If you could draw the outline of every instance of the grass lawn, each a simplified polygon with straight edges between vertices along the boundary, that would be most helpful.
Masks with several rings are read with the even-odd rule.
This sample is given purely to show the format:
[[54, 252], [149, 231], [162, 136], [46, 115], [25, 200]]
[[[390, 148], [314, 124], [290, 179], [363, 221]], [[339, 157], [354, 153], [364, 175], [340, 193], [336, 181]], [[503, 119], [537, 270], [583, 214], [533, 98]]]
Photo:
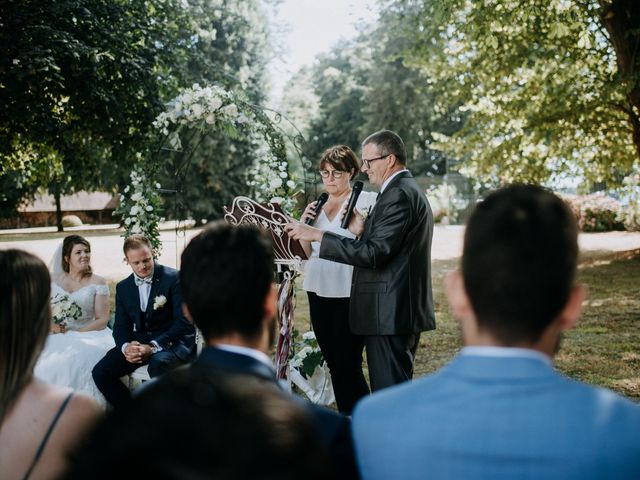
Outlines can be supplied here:
[[[583, 317], [575, 330], [567, 333], [555, 362], [558, 369], [570, 376], [594, 385], [603, 386], [640, 401], [640, 250], [620, 253], [590, 253], [581, 259], [579, 270], [579, 281], [588, 287], [588, 298], [584, 305]], [[451, 360], [461, 346], [459, 331], [457, 324], [448, 311], [448, 306], [443, 290], [443, 279], [446, 274], [457, 267], [458, 260], [433, 261], [433, 280], [437, 327], [434, 331], [423, 333], [417, 355], [415, 371], [417, 377], [433, 372]], [[304, 291], [298, 289], [295, 325], [302, 333], [310, 328], [307, 299]]]

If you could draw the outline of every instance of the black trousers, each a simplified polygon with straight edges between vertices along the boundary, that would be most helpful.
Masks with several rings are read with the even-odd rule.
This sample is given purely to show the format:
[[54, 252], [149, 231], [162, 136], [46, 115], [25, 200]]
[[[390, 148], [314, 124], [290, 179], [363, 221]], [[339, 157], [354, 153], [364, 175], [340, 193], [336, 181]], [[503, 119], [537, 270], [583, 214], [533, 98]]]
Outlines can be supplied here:
[[128, 362], [120, 349], [114, 347], [95, 365], [92, 371], [92, 375], [96, 385], [109, 403], [115, 408], [119, 408], [126, 404], [131, 398], [131, 394], [128, 388], [120, 379], [122, 377], [131, 373], [141, 366], [147, 364], [149, 376], [153, 378], [167, 372], [183, 363], [173, 352], [164, 350], [151, 355], [147, 361], [140, 364], [135, 364]]
[[407, 381], [412, 379], [416, 351], [419, 343], [420, 333], [402, 335], [384, 335], [364, 336], [364, 342], [366, 347], [367, 361], [371, 386], [371, 390], [375, 391]]
[[312, 292], [308, 293], [311, 320], [318, 343], [329, 368], [338, 410], [350, 416], [354, 406], [359, 399], [369, 394], [369, 389], [362, 370], [363, 337], [352, 333], [349, 326], [349, 298], [333, 298], [321, 297]]

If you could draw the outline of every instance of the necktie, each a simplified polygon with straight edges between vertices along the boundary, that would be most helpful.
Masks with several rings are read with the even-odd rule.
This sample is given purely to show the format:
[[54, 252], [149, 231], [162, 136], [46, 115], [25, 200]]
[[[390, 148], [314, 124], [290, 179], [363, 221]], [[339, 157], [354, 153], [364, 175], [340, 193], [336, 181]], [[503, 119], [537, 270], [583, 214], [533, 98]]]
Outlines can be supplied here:
[[143, 278], [141, 278], [136, 275], [134, 275], [134, 280], [137, 287], [138, 285], [138, 287], [146, 283], [150, 285], [152, 283], [152, 279], [151, 275], [147, 277]]

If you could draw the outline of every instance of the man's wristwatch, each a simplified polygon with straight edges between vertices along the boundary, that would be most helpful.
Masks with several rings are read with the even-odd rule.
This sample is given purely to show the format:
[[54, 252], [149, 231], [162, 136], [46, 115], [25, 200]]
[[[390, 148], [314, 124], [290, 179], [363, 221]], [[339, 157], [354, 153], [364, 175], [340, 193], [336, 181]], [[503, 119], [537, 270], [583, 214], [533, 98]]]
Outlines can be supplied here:
[[151, 343], [149, 345], [151, 349], [151, 354], [154, 354], [158, 352], [158, 348], [155, 344]]

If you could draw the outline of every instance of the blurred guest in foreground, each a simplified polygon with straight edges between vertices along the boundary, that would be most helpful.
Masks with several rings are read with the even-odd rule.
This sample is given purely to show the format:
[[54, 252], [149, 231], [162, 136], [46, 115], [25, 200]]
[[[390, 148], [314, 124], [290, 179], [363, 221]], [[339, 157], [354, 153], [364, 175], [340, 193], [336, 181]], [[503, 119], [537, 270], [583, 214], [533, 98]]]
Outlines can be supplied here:
[[[298, 465], [289, 455], [308, 458], [311, 466], [321, 472], [322, 457], [326, 453], [330, 461], [328, 478], [353, 478], [357, 475], [348, 419], [332, 411], [309, 404], [284, 392], [277, 381], [274, 367], [268, 355], [273, 345], [276, 331], [276, 292], [273, 282], [274, 261], [271, 240], [265, 233], [252, 226], [231, 226], [221, 221], [210, 225], [190, 241], [181, 258], [180, 283], [184, 301], [183, 312], [201, 331], [207, 345], [193, 364], [152, 380], [122, 411], [106, 419], [107, 424], [117, 422], [124, 437], [144, 434], [157, 448], [148, 447], [154, 457], [188, 467], [200, 469], [201, 460], [190, 459], [182, 444], [199, 443], [197, 437], [218, 438], [214, 444], [193, 445], [198, 454], [206, 457], [202, 472], [210, 472], [193, 478], [212, 478], [209, 468], [213, 468], [217, 478], [273, 478], [316, 475], [309, 467], [291, 473], [291, 465]], [[202, 415], [162, 406], [163, 396], [171, 404], [170, 397], [212, 411]], [[281, 443], [291, 450], [275, 454], [278, 460], [265, 461], [262, 455], [241, 455], [245, 450], [251, 452], [262, 447], [273, 453]], [[135, 466], [148, 457], [137, 446], [122, 453], [124, 462]], [[315, 441], [303, 442], [293, 448], [291, 438], [308, 438], [309, 428]], [[234, 385], [257, 385], [256, 389], [238, 387], [241, 394], [233, 393], [235, 387], [228, 387], [227, 380]], [[279, 415], [287, 403], [291, 408], [291, 419]], [[172, 478], [190, 478], [186, 475], [163, 476], [154, 471], [151, 477]], [[262, 398], [265, 390], [274, 400], [273, 408]], [[231, 407], [239, 395], [245, 397], [236, 409]], [[141, 412], [141, 420], [131, 415], [130, 411]], [[214, 453], [218, 444], [222, 453]], [[134, 438], [126, 441], [138, 444]], [[301, 429], [292, 433], [289, 428]], [[106, 441], [96, 440], [101, 446]], [[145, 475], [149, 468], [145, 462]], [[148, 409], [154, 414], [143, 413]]]
[[0, 251], [0, 355], [0, 476], [3, 480], [36, 478], [41, 479], [56, 479], [68, 467], [68, 457], [100, 414], [100, 407], [90, 398], [80, 394], [75, 394], [71, 389], [47, 384], [33, 377], [34, 366], [46, 340], [50, 324], [50, 300], [51, 282], [49, 272], [43, 262], [32, 254], [18, 250]]
[[258, 378], [225, 376], [213, 376], [202, 370], [182, 370], [142, 392], [128, 407], [116, 411], [102, 423], [76, 460], [68, 479], [106, 479], [138, 477], [141, 459], [153, 459], [144, 463], [144, 477], [167, 480], [200, 479], [264, 479], [293, 480], [301, 477], [320, 480], [329, 478], [326, 455], [303, 409], [292, 404], [277, 391], [261, 382]]
[[608, 390], [587, 385], [558, 374], [551, 364], [564, 332], [574, 327], [580, 316], [586, 289], [575, 283], [578, 250], [575, 218], [561, 199], [541, 187], [521, 185], [497, 190], [478, 205], [466, 228], [461, 270], [450, 275], [445, 285], [454, 316], [460, 321], [465, 347], [451, 363], [435, 374], [362, 400], [354, 412], [354, 435], [363, 479], [416, 478], [467, 479], [543, 478], [548, 479], [640, 479], [640, 406]]

